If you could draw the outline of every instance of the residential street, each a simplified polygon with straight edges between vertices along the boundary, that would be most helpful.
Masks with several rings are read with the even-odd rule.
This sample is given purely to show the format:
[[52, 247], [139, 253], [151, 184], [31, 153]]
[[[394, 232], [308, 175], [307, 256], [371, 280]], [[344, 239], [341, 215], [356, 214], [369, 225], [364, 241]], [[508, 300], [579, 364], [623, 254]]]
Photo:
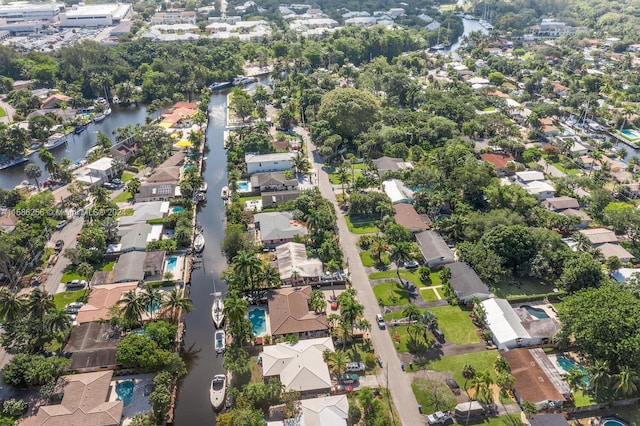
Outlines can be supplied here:
[[401, 419], [394, 419], [394, 424], [408, 426], [426, 424], [426, 418], [419, 414], [417, 401], [412, 391], [409, 377], [401, 368], [401, 362], [398, 356], [388, 331], [379, 329], [376, 325], [375, 316], [379, 311], [377, 300], [369, 283], [368, 278], [359, 256], [356, 241], [357, 237], [349, 232], [344, 216], [342, 215], [327, 173], [322, 168], [322, 160], [311, 142], [307, 131], [300, 127], [295, 127], [295, 132], [303, 136], [313, 169], [316, 174], [321, 194], [333, 203], [337, 212], [337, 223], [339, 231], [341, 246], [346, 259], [353, 287], [357, 290], [358, 298], [364, 306], [365, 317], [372, 325], [371, 335], [376, 354], [382, 358], [383, 367], [378, 376], [378, 383], [390, 389], [394, 403]]

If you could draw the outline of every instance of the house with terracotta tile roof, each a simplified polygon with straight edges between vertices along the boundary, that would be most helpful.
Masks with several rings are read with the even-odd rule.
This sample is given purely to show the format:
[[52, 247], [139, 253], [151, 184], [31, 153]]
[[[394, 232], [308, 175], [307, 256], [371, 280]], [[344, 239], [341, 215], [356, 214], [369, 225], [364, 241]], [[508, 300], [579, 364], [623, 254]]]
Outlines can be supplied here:
[[481, 159], [491, 164], [494, 168], [499, 176], [503, 176], [508, 173], [507, 166], [508, 162], [514, 162], [515, 158], [511, 154], [505, 153], [484, 153], [480, 155]]
[[395, 213], [394, 218], [396, 223], [404, 227], [413, 233], [421, 232], [430, 229], [432, 223], [428, 216], [424, 214], [418, 214], [412, 204], [399, 203], [393, 205]]
[[72, 97], [61, 94], [53, 94], [42, 101], [41, 109], [52, 109], [59, 108], [61, 104], [65, 104], [71, 101]]
[[[80, 425], [103, 426], [120, 426], [124, 405], [123, 401], [109, 401], [112, 390], [111, 382], [113, 375], [113, 371], [105, 371], [63, 376], [58, 381], [52, 398], [54, 403], [40, 406], [36, 415], [28, 418], [21, 422], [21, 426], [69, 426]], [[55, 404], [56, 398], [59, 402]]]
[[329, 331], [326, 313], [317, 313], [311, 310], [310, 305], [310, 296], [312, 290], [310, 286], [305, 286], [301, 287], [289, 287], [271, 291], [268, 300], [270, 329], [273, 337], [291, 334], [297, 334], [302, 339], [328, 336]]
[[91, 288], [87, 303], [81, 307], [77, 314], [76, 321], [80, 324], [108, 319], [112, 316], [109, 311], [111, 307], [115, 305], [121, 300], [124, 293], [134, 290], [138, 287], [138, 281], [129, 283], [111, 284], [94, 286]]

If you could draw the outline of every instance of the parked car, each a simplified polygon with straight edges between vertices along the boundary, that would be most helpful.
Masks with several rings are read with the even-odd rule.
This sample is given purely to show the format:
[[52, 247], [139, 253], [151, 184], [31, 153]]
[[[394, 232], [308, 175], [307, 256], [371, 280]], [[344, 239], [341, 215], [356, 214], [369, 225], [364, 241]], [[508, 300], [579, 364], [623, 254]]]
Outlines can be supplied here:
[[379, 312], [377, 315], [376, 313], [376, 322], [379, 328], [381, 329], [385, 329], [386, 327], [385, 321], [383, 317]]
[[57, 224], [56, 229], [57, 230], [59, 231], [63, 229], [68, 223], [66, 220], [63, 220]]
[[350, 373], [354, 372], [365, 371], [366, 368], [364, 363], [360, 362], [350, 362], [346, 365], [345, 372]]
[[353, 391], [353, 387], [350, 385], [337, 385], [331, 388], [331, 393], [334, 394], [342, 394], [346, 393], [351, 392]]
[[455, 379], [450, 377], [445, 380], [445, 382], [450, 389], [452, 390], [455, 395], [460, 395], [460, 387], [456, 380]]
[[75, 279], [66, 283], [66, 286], [67, 290], [74, 289], [82, 289], [86, 287], [87, 282], [84, 280]]
[[61, 251], [64, 246], [64, 241], [62, 240], [57, 240], [55, 244], [55, 249], [57, 252]]
[[84, 304], [83, 302], [72, 302], [74, 303], [67, 304], [65, 308], [66, 312], [69, 314], [77, 314], [80, 309]]
[[355, 383], [359, 381], [359, 377], [358, 374], [343, 374], [338, 377], [338, 382], [342, 384], [351, 384]]
[[434, 413], [427, 416], [427, 418], [429, 425], [448, 425], [453, 424], [454, 420], [454, 416], [449, 412], [438, 411]]
[[124, 183], [119, 179], [117, 178], [111, 181], [111, 183], [119, 187], [120, 186]]
[[103, 184], [103, 187], [108, 190], [113, 190], [117, 189], [117, 185], [113, 184], [109, 182]]
[[411, 269], [412, 268], [417, 268], [419, 265], [419, 263], [415, 261], [411, 260], [413, 261], [410, 261], [404, 262], [404, 267], [407, 268]]
[[440, 329], [436, 328], [431, 330], [433, 334], [440, 343], [445, 343], [445, 338], [444, 334]]

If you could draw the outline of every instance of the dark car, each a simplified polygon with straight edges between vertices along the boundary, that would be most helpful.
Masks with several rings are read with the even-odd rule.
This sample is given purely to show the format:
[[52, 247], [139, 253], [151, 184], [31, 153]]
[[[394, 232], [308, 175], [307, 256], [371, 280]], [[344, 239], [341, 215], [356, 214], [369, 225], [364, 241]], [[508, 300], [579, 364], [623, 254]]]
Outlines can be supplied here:
[[108, 190], [113, 190], [117, 189], [117, 185], [108, 182], [103, 184], [103, 187]]
[[57, 252], [61, 251], [64, 246], [64, 241], [62, 240], [57, 240], [55, 244], [55, 249]]
[[433, 334], [440, 343], [444, 343], [445, 342], [445, 338], [444, 334], [440, 329], [436, 328], [432, 330], [432, 332]]
[[359, 381], [359, 376], [356, 374], [343, 374], [338, 377], [338, 381], [342, 384], [351, 384], [355, 383]]
[[445, 380], [445, 382], [449, 388], [453, 391], [455, 395], [459, 395], [460, 393], [460, 387], [456, 380], [455, 379], [450, 377]]
[[119, 179], [116, 178], [111, 181], [111, 183], [119, 187], [120, 186], [124, 183]]

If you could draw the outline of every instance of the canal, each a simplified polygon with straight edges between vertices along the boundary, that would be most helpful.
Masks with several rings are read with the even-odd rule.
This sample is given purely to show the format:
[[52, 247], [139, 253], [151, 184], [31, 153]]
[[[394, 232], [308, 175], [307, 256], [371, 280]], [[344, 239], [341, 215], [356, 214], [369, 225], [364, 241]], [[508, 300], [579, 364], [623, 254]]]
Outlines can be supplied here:
[[[67, 144], [52, 150], [54, 157], [59, 161], [64, 157], [70, 158], [73, 162], [85, 158], [87, 150], [96, 144], [97, 139], [96, 135], [98, 130], [102, 131], [113, 140], [115, 140], [113, 133], [117, 128], [129, 125], [144, 124], [147, 114], [147, 108], [144, 106], [132, 107], [121, 107], [113, 106], [111, 115], [100, 122], [90, 124], [82, 133], [69, 135]], [[23, 181], [27, 179], [24, 173], [24, 168], [29, 162], [4, 170], [0, 170], [0, 187], [7, 189], [12, 189]], [[39, 160], [37, 152], [29, 157], [30, 161], [40, 166], [43, 172], [43, 179], [48, 177], [48, 173], [44, 170], [44, 164]]]
[[224, 205], [219, 195], [223, 186], [227, 185], [227, 176], [226, 153], [223, 147], [223, 134], [226, 122], [226, 93], [213, 94], [209, 107], [210, 114], [206, 137], [209, 151], [205, 155], [203, 176], [208, 185], [207, 201], [200, 209], [197, 217], [198, 223], [202, 226], [206, 242], [201, 269], [194, 270], [191, 277], [191, 296], [195, 309], [186, 315], [185, 352], [189, 373], [181, 382], [174, 417], [174, 423], [179, 426], [210, 425], [215, 423], [215, 414], [210, 403], [209, 394], [210, 382], [214, 375], [224, 372], [222, 365], [223, 357], [215, 354], [213, 341], [215, 329], [211, 318], [212, 296], [215, 281], [216, 290], [225, 293], [226, 285], [220, 279], [220, 274], [227, 265], [225, 257], [221, 253], [221, 243], [224, 236]]

